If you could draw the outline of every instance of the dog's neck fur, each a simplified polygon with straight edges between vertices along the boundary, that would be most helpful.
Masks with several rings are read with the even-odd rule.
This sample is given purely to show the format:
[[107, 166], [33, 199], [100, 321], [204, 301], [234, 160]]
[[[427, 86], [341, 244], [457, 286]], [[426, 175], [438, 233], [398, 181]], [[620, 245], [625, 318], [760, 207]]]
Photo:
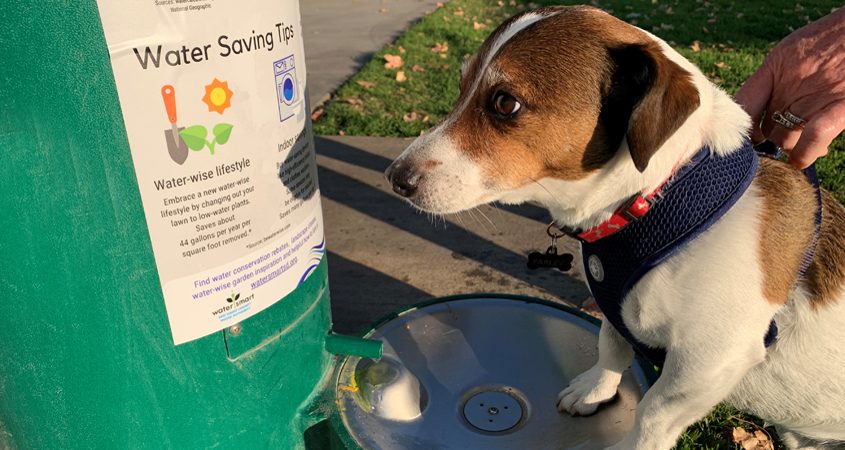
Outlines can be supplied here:
[[[547, 208], [558, 225], [584, 229], [588, 229], [608, 219], [622, 203], [638, 192], [651, 191], [671, 176], [673, 169], [689, 160], [699, 149], [706, 146], [718, 154], [726, 154], [741, 147], [750, 126], [750, 118], [726, 93], [712, 83], [693, 65], [687, 61], [659, 38], [654, 37], [661, 45], [667, 57], [691, 73], [693, 81], [699, 92], [701, 105], [653, 156], [644, 172], [640, 172], [636, 169], [624, 140], [617, 154], [601, 169], [581, 180], [567, 181], [551, 178], [544, 178], [518, 191], [514, 197], [523, 200], [527, 198]], [[507, 195], [501, 200], [506, 203], [511, 195]]]

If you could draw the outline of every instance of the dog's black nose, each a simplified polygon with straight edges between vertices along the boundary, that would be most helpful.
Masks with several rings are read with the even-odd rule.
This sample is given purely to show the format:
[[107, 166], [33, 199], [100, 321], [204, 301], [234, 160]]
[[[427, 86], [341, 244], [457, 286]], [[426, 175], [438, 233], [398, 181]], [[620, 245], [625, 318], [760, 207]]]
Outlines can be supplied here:
[[402, 196], [408, 198], [414, 195], [417, 190], [421, 176], [406, 164], [398, 164], [394, 163], [386, 170], [385, 174], [392, 187], [393, 191]]

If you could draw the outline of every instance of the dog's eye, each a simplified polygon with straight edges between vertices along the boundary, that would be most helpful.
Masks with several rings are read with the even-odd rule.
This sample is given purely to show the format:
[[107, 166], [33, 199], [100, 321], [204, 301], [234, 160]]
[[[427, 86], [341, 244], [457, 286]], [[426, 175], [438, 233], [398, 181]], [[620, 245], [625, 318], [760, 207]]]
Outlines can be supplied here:
[[497, 91], [494, 95], [492, 105], [494, 112], [500, 116], [509, 117], [514, 115], [521, 109], [521, 105], [517, 99], [509, 93], [502, 91]]

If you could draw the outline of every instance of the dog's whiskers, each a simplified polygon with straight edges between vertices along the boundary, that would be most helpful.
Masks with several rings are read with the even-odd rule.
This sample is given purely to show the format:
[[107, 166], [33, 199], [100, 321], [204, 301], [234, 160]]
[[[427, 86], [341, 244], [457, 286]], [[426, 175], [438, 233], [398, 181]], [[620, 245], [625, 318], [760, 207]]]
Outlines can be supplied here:
[[465, 222], [463, 221], [462, 212], [460, 211], [454, 214], [454, 215], [458, 221], [461, 227], [466, 229], [467, 228]]
[[539, 186], [545, 191], [549, 194], [549, 198], [556, 203], [561, 209], [566, 210], [567, 208], [561, 203], [557, 200], [556, 196], [552, 194], [552, 192], [541, 183], [537, 180], [532, 177], [528, 177], [528, 179], [535, 183]]
[[495, 233], [500, 231], [497, 226], [484, 212], [480, 207], [475, 207], [477, 208], [473, 208], [492, 226], [492, 233]]
[[464, 210], [470, 218], [471, 217], [475, 222], [478, 222], [477, 216], [476, 218], [471, 209]]
[[504, 214], [503, 209], [499, 204], [495, 203], [490, 203], [489, 205], [494, 212], [495, 210], [498, 219], [502, 220], [504, 218]]

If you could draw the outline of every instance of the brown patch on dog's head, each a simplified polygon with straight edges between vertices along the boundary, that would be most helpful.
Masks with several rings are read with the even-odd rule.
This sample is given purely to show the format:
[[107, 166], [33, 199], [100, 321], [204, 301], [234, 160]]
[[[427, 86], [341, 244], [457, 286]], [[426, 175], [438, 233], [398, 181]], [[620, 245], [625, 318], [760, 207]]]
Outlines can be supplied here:
[[[497, 43], [521, 17], [511, 19], [496, 30], [467, 64], [461, 82], [461, 93], [456, 110], [447, 119], [444, 132], [464, 154], [483, 168], [491, 183], [502, 189], [514, 189], [540, 178], [551, 177], [566, 180], [577, 180], [602, 167], [614, 157], [625, 137], [636, 169], [644, 171], [651, 157], [699, 105], [698, 92], [688, 72], [666, 57], [658, 44], [644, 32], [594, 8], [575, 7], [543, 9], [535, 12], [546, 17], [531, 24], [515, 34], [505, 44]], [[509, 95], [519, 103], [520, 109], [510, 117], [496, 113], [495, 104], [498, 95]]]
[[[675, 63], [666, 58], [657, 44], [653, 42], [643, 45], [630, 45], [612, 49], [610, 53], [617, 67], [612, 78], [612, 88], [607, 102], [609, 108], [622, 108], [620, 119], [624, 117], [630, 107], [635, 106], [634, 110], [630, 112], [627, 130], [627, 143], [635, 166], [640, 172], [644, 171], [653, 155], [673, 133], [677, 130], [699, 105], [700, 101], [697, 89], [690, 79], [690, 74]], [[630, 96], [631, 90], [635, 93], [644, 92], [637, 105], [631, 105], [630, 101], [637, 95]], [[623, 97], [621, 101], [616, 100], [613, 96]]]

